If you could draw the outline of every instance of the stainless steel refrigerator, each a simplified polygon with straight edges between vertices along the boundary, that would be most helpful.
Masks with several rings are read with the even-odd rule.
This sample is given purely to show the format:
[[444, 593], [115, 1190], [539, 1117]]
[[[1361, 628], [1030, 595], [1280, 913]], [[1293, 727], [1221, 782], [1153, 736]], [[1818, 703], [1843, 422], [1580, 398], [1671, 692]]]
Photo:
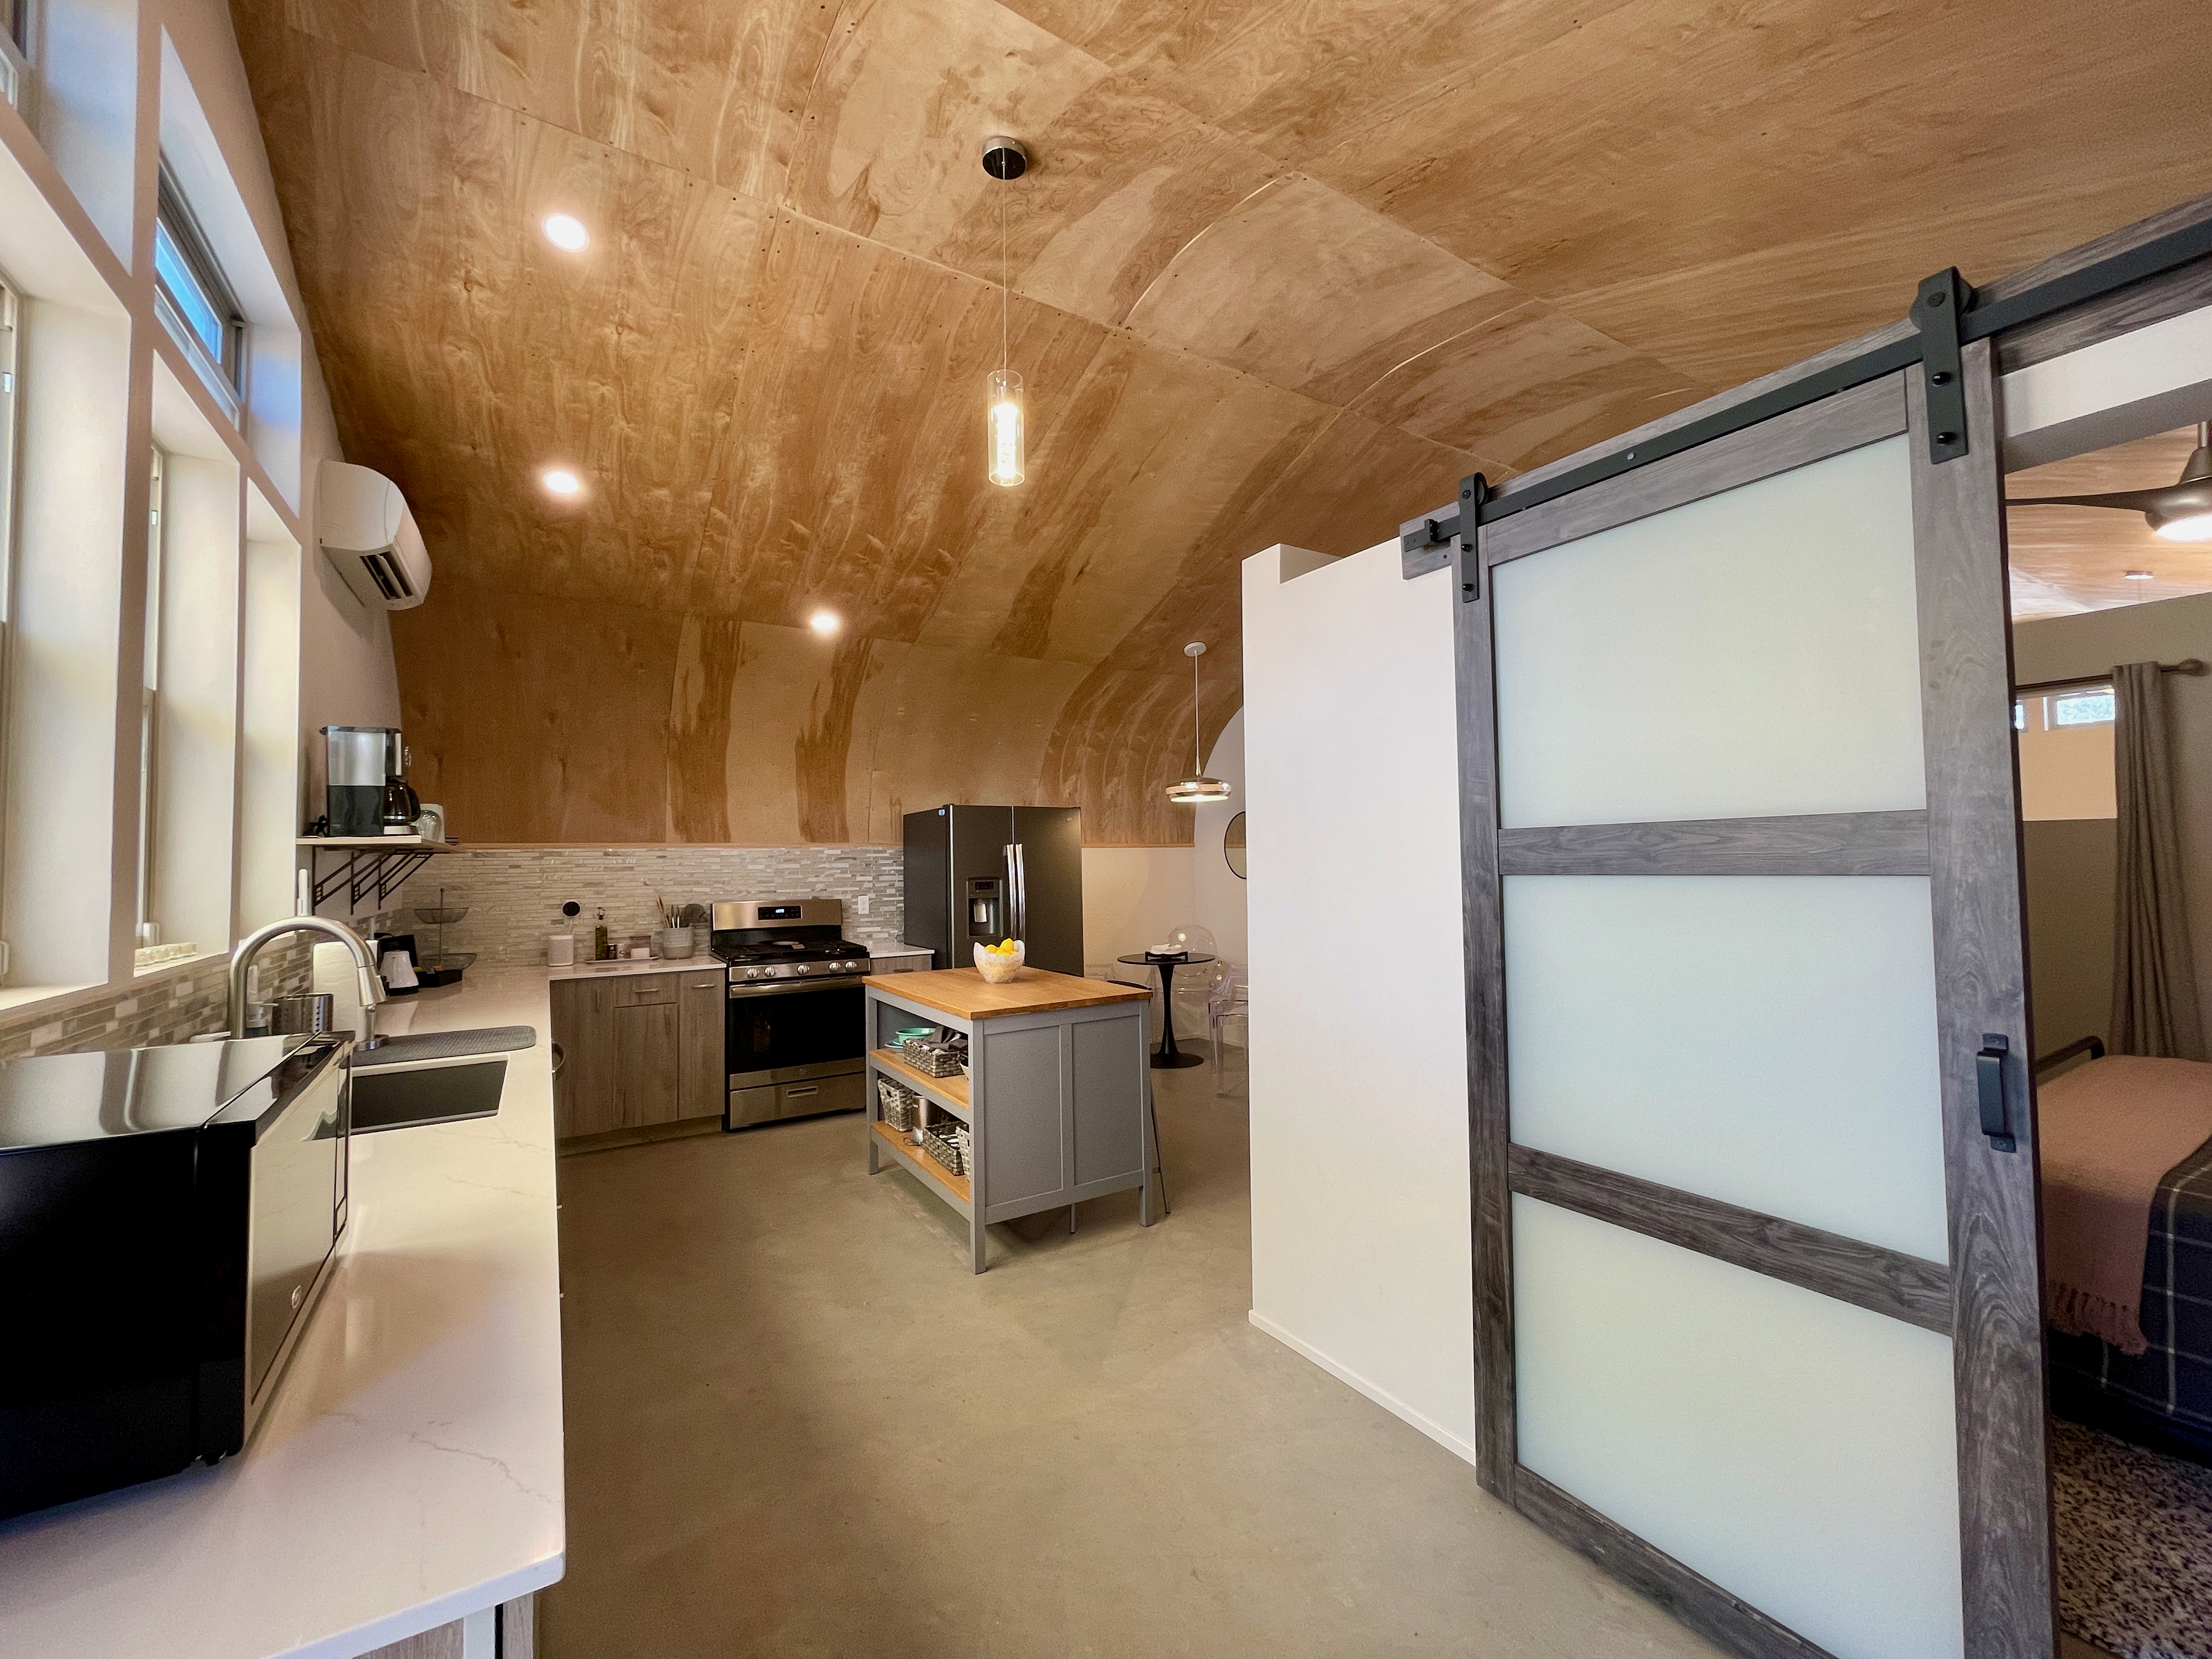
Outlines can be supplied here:
[[904, 816], [904, 940], [935, 952], [933, 967], [973, 967], [973, 945], [1012, 937], [1024, 941], [1027, 964], [1079, 977], [1085, 972], [1080, 810], [1073, 807], [950, 805]]

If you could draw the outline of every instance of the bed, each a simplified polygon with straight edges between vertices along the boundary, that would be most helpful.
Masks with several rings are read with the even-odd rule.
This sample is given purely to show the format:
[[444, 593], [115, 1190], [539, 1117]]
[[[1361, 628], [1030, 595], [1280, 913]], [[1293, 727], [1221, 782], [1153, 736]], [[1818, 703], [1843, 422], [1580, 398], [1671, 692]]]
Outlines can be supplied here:
[[[2040, 1085], [2038, 1118], [2042, 1147], [2051, 1401], [2058, 1415], [2212, 1464], [2212, 1064], [2125, 1056], [2102, 1058], [2102, 1046], [2083, 1040], [2044, 1062], [2046, 1066], [2086, 1051], [2093, 1059]], [[2064, 1304], [2063, 1262], [2070, 1229], [2098, 1228], [2101, 1236], [2072, 1243], [2108, 1251], [2111, 1261], [2133, 1262], [2133, 1239], [2142, 1237], [2140, 1301], [2124, 1334], [2139, 1333], [2142, 1351], [2133, 1354], [2094, 1329], [2100, 1322]], [[2164, 1149], [2142, 1165], [2143, 1148], [2160, 1145], [2155, 1137], [2136, 1139], [2137, 1184], [2123, 1206], [2112, 1189], [2114, 1126], [2141, 1119], [2147, 1092], [2162, 1097]], [[2147, 1225], [2136, 1207], [2148, 1196]]]

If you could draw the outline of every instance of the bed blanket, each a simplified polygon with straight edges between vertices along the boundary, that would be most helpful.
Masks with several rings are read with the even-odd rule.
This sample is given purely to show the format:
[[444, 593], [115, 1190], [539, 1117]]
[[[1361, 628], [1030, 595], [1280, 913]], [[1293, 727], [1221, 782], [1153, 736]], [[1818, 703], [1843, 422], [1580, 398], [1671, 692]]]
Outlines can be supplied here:
[[2063, 1333], [2098, 1337], [2127, 1355], [2142, 1355], [2148, 1346], [2139, 1321], [2151, 1206], [2166, 1174], [2212, 1136], [2212, 1064], [2113, 1054], [2078, 1067], [2039, 1087], [2038, 1115], [2044, 1192], [2045, 1296], [2049, 1321]]

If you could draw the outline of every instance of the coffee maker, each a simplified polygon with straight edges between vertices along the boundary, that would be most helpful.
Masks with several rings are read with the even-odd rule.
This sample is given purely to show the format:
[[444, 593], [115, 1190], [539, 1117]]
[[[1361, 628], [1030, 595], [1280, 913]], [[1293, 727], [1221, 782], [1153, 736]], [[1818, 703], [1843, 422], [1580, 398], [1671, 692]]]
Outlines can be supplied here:
[[407, 756], [399, 728], [331, 726], [321, 728], [326, 740], [328, 834], [334, 837], [369, 837], [413, 835], [421, 803], [405, 780]]

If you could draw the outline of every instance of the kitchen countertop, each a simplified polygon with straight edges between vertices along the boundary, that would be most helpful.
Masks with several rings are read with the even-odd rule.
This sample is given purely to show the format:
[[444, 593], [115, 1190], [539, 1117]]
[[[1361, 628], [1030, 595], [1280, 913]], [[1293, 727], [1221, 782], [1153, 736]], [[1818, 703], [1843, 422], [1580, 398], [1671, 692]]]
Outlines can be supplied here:
[[1012, 981], [996, 985], [987, 982], [977, 969], [967, 968], [903, 974], [884, 986], [886, 994], [913, 1000], [963, 1019], [984, 1019], [1136, 1000], [1150, 1001], [1150, 989], [1068, 975], [1024, 967]]
[[0, 1651], [15, 1659], [343, 1659], [526, 1594], [563, 1576], [565, 1543], [559, 1287], [547, 990], [542, 970], [506, 969], [386, 1004], [390, 1035], [520, 1024], [538, 1029], [537, 1047], [509, 1054], [501, 1109], [495, 1117], [366, 1134], [353, 1143], [349, 1221], [339, 1261], [301, 1336], [270, 1409], [241, 1453], [218, 1465], [0, 1523]]

